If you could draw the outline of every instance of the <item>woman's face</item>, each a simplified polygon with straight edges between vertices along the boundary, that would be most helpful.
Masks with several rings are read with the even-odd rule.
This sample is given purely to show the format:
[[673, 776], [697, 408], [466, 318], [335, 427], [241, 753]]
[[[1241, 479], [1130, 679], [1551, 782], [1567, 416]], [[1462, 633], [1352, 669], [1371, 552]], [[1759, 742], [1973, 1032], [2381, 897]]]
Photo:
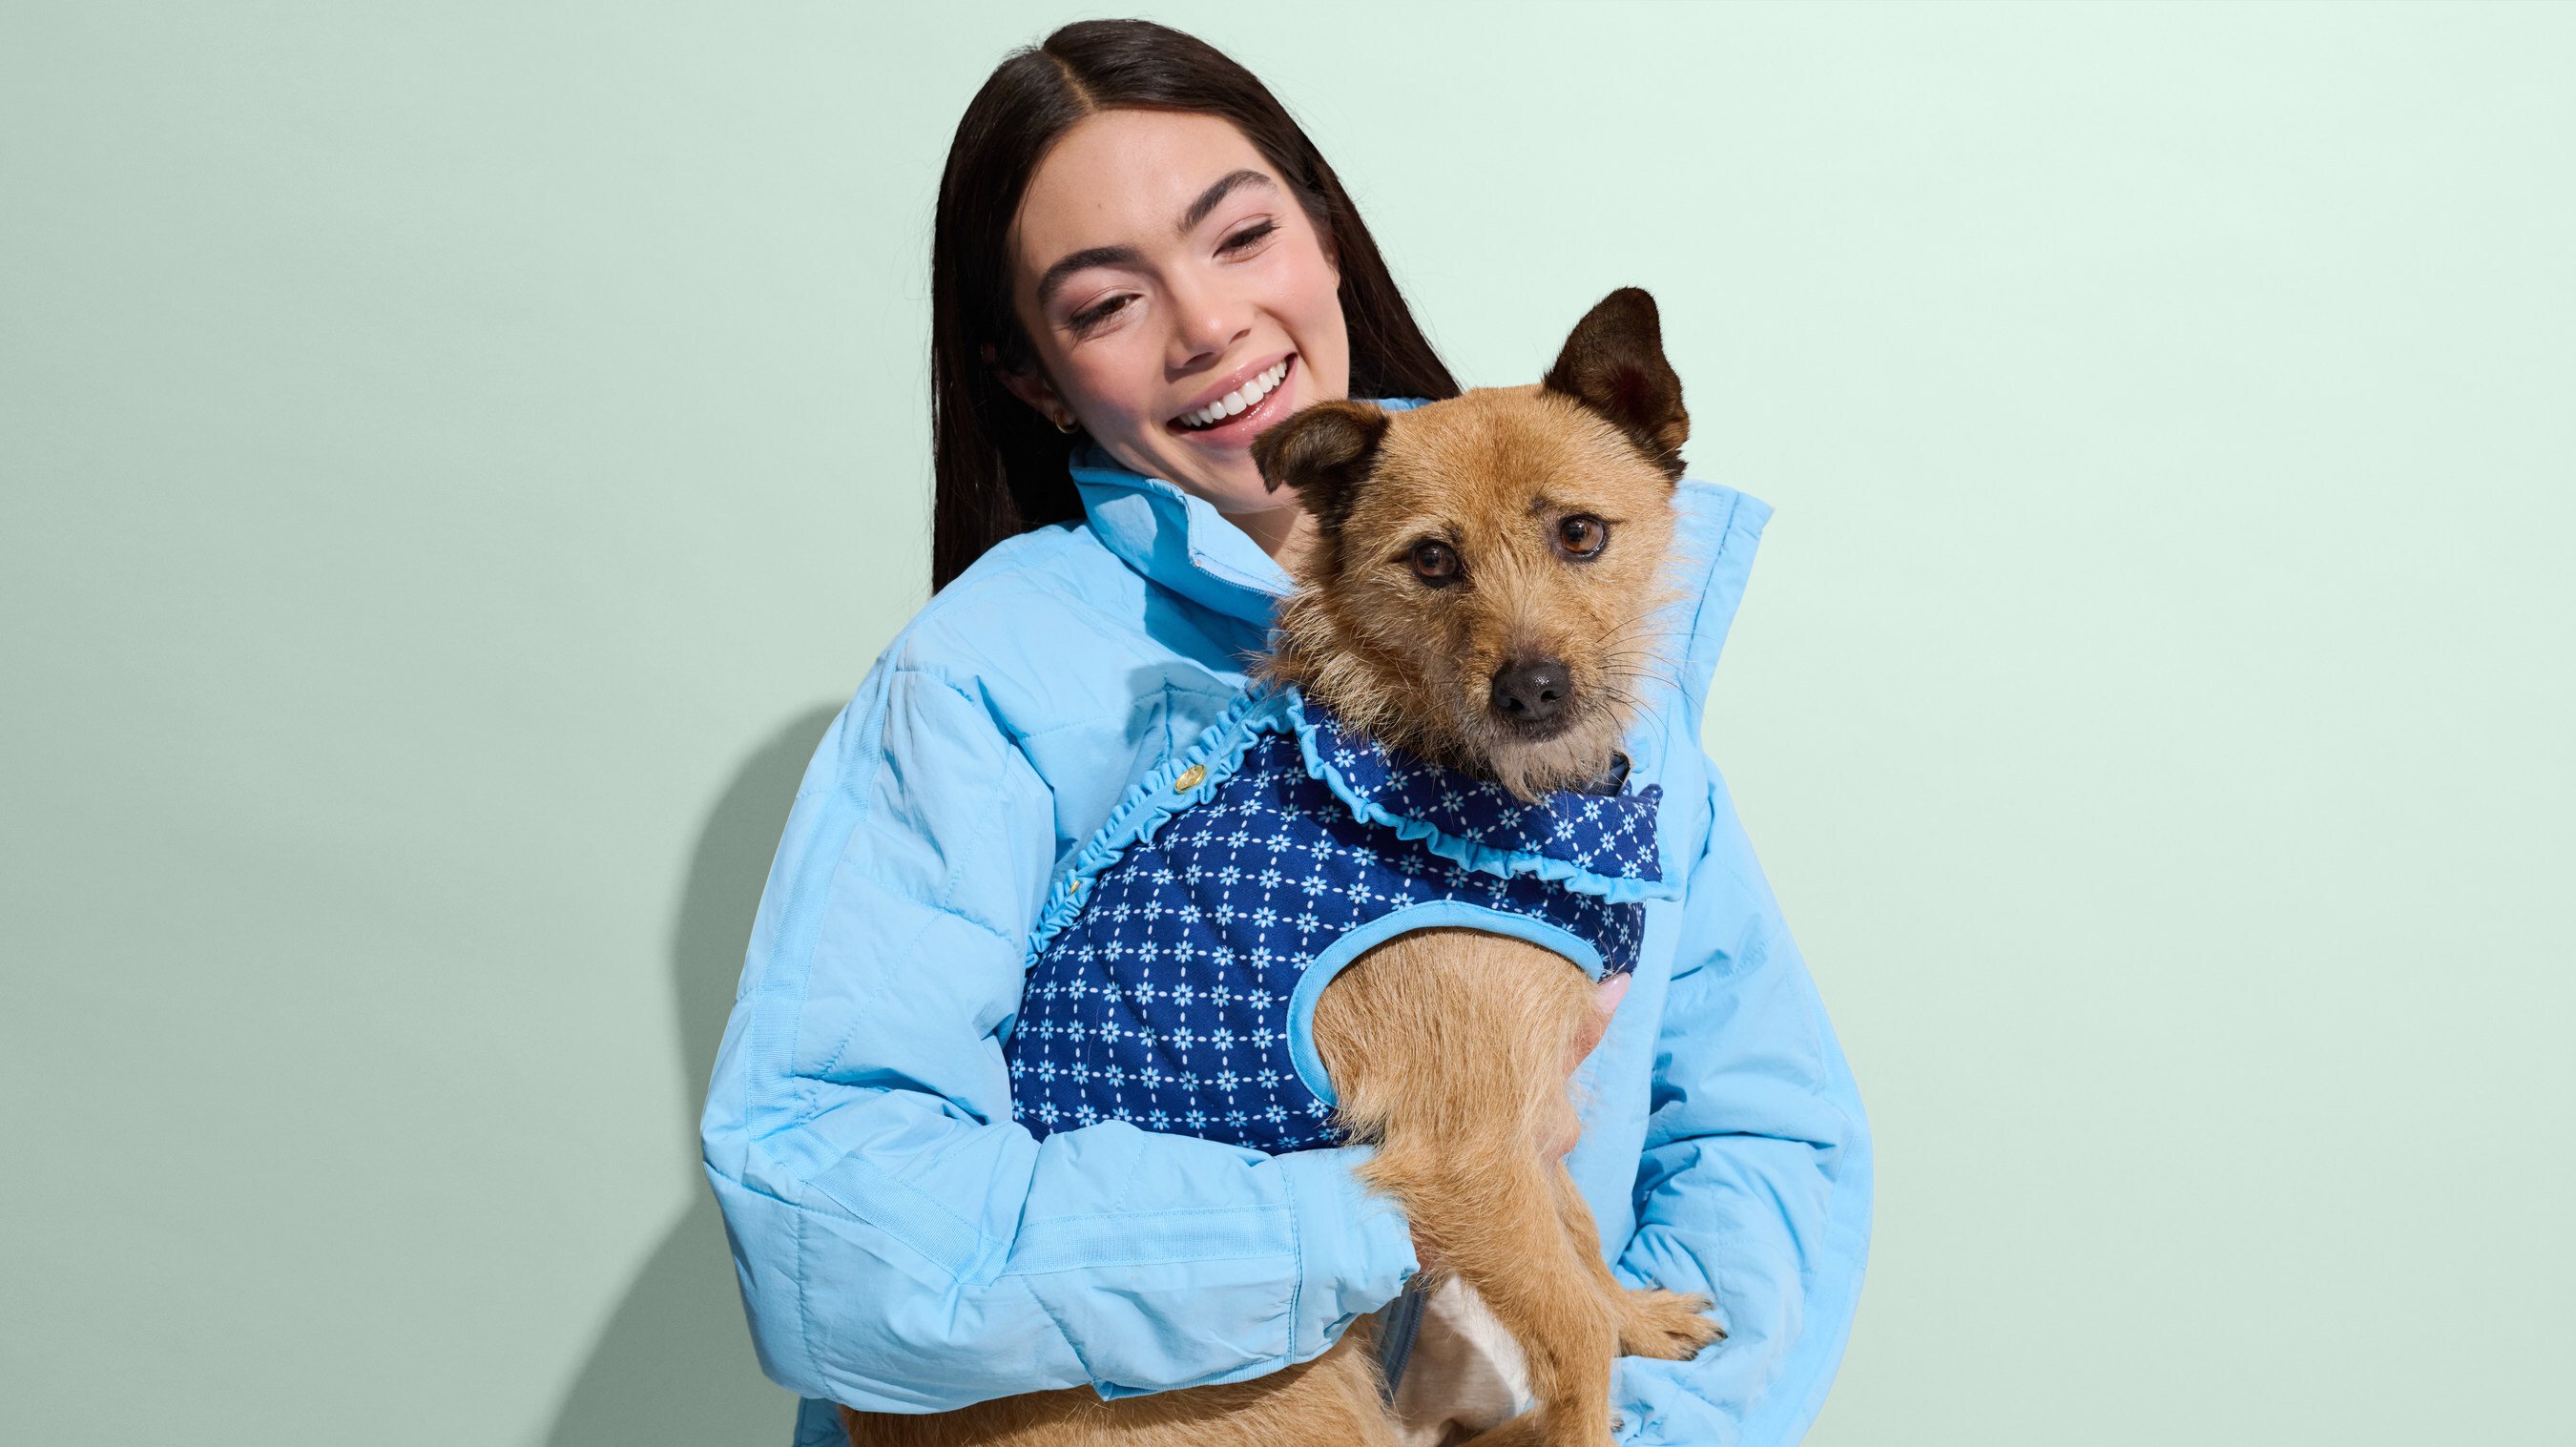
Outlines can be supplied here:
[[1298, 518], [1295, 494], [1266, 491], [1248, 450], [1255, 435], [1309, 403], [1348, 395], [1348, 347], [1335, 259], [1287, 184], [1228, 120], [1192, 113], [1109, 109], [1084, 119], [1064, 134], [1035, 171], [1013, 227], [1014, 303], [1044, 374], [1005, 377], [1014, 394], [1053, 418], [1066, 410], [1123, 465], [1202, 496], [1276, 554]]

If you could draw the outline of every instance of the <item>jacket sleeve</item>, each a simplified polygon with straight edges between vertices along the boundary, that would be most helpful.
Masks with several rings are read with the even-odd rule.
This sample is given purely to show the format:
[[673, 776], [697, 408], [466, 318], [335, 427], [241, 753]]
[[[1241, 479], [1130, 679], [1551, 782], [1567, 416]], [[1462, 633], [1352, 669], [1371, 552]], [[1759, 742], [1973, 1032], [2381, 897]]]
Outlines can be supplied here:
[[1628, 1282], [1710, 1295], [1728, 1336], [1687, 1363], [1622, 1358], [1616, 1392], [1621, 1444], [1766, 1447], [1797, 1442], [1814, 1418], [1849, 1336], [1867, 1250], [1871, 1187], [1870, 1141], [1859, 1098], [1811, 981], [1715, 771], [1710, 771], [1711, 835], [1687, 882], [1682, 936], [1656, 1047], [1654, 1092], [1638, 1182], [1639, 1228], [1615, 1267]]
[[1105, 1397], [1254, 1377], [1320, 1353], [1355, 1316], [1386, 1303], [1417, 1267], [1401, 1209], [1362, 1190], [1352, 1174], [1364, 1147], [1278, 1156], [1109, 1122], [1036, 1140], [1013, 1120], [1000, 1036], [1019, 1008], [1026, 943], [1057, 859], [1053, 796], [972, 678], [906, 663], [891, 649], [826, 736], [802, 784], [771, 870], [702, 1118], [703, 1157], [728, 1230], [759, 1360], [770, 1378], [806, 1396], [891, 1412], [937, 1411], [1022, 1392], [1090, 1383]]

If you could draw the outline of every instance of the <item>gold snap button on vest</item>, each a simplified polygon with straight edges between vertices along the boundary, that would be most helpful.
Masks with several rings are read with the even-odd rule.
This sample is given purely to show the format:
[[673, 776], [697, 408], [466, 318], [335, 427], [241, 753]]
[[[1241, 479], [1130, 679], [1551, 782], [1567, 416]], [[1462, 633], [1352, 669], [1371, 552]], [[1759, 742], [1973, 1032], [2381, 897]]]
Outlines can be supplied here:
[[1174, 793], [1185, 793], [1203, 783], [1207, 775], [1204, 765], [1194, 765], [1176, 778], [1173, 785]]

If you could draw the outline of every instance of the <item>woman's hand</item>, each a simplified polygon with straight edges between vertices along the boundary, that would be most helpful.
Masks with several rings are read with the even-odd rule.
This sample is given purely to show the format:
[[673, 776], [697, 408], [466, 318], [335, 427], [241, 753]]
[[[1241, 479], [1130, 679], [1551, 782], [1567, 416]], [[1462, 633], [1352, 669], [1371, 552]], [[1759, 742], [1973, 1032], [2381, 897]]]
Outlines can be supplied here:
[[[1596, 988], [1593, 1013], [1569, 1042], [1563, 1068], [1570, 1084], [1572, 1075], [1604, 1037], [1613, 1014], [1627, 992], [1632, 976], [1623, 973], [1604, 980]], [[1561, 1138], [1549, 1144], [1549, 1154], [1558, 1159], [1570, 1152], [1579, 1139], [1579, 1121], [1571, 1125]], [[1427, 1245], [1417, 1233], [1413, 1241], [1419, 1266], [1423, 1272], [1431, 1272], [1437, 1264]]]
[[[1593, 1017], [1586, 1021], [1569, 1043], [1563, 1069], [1570, 1085], [1572, 1075], [1604, 1038], [1613, 1014], [1627, 992], [1632, 978], [1630, 974], [1622, 973], [1603, 980], [1596, 988]], [[1551, 1143], [1551, 1154], [1560, 1158], [1571, 1151], [1579, 1138], [1579, 1123], [1575, 1123], [1558, 1141]]]

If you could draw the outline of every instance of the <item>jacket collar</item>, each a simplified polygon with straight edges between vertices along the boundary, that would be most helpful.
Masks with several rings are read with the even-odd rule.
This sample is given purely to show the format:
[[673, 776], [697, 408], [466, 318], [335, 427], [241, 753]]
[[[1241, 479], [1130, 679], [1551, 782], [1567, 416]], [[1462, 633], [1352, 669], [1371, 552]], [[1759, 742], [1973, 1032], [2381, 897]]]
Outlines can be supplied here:
[[[1140, 574], [1211, 609], [1266, 628], [1278, 602], [1292, 590], [1286, 572], [1245, 533], [1206, 502], [1166, 480], [1128, 471], [1087, 437], [1075, 446], [1068, 461], [1092, 532], [1112, 552]], [[1393, 412], [1422, 405], [1420, 399], [1391, 399], [1377, 404]]]

